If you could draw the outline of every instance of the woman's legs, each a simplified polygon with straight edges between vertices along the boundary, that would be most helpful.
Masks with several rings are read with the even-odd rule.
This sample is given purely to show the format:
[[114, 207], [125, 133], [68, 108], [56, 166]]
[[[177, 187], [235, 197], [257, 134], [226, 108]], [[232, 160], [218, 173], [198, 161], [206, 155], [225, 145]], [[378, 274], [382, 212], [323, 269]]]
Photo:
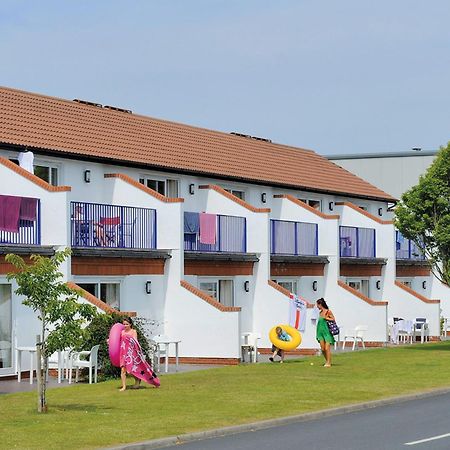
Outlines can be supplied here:
[[121, 367], [121, 376], [122, 386], [120, 390], [121, 391], [127, 390], [126, 389], [126, 371], [125, 367]]
[[326, 359], [326, 345], [325, 341], [321, 341], [323, 340], [319, 341], [320, 346], [323, 357], [324, 355], [325, 361]]
[[325, 343], [325, 350], [324, 355], [326, 360], [325, 367], [331, 367], [331, 344], [329, 343]]
[[135, 382], [133, 386], [133, 388], [139, 388], [141, 383], [141, 380], [139, 378], [135, 377], [134, 376]]

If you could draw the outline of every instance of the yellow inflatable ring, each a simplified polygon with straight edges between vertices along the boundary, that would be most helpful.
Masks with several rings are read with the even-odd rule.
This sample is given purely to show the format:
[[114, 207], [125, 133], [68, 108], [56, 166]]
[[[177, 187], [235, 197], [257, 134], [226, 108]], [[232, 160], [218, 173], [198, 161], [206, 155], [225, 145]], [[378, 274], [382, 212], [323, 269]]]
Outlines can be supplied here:
[[[295, 349], [301, 344], [302, 338], [301, 333], [295, 328], [288, 325], [277, 325], [270, 330], [269, 334], [269, 338], [273, 345], [282, 350], [290, 351]], [[275, 329], [280, 326], [291, 338], [291, 340], [287, 342], [279, 339]]]

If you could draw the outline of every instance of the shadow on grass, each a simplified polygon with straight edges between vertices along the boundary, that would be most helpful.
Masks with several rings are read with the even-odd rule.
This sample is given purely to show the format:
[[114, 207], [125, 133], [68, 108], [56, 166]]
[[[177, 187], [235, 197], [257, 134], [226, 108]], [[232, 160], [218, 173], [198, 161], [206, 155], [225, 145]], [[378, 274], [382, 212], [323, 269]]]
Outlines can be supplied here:
[[401, 348], [404, 350], [425, 351], [450, 351], [450, 342], [446, 343], [434, 343], [418, 344], [414, 344], [410, 346], [405, 346]]
[[49, 409], [53, 410], [66, 411], [70, 412], [72, 411], [95, 412], [104, 412], [117, 410], [118, 408], [94, 405], [80, 404], [60, 404], [50, 403]]

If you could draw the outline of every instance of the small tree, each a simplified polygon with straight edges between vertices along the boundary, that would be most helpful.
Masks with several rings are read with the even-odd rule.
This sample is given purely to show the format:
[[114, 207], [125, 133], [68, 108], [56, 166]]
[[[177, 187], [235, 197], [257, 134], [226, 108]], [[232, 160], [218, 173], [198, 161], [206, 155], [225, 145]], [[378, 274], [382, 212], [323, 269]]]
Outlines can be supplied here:
[[405, 193], [395, 210], [395, 224], [403, 236], [413, 241], [427, 258], [430, 264], [433, 274], [441, 281], [450, 285], [450, 141], [447, 146], [441, 148], [436, 158], [425, 174], [421, 176], [418, 184]]
[[8, 274], [8, 280], [16, 280], [18, 287], [14, 293], [24, 296], [23, 304], [30, 307], [36, 312], [41, 323], [41, 336], [42, 370], [37, 374], [39, 394], [38, 412], [47, 412], [46, 391], [48, 356], [57, 351], [61, 351], [67, 348], [78, 348], [83, 344], [86, 333], [84, 326], [86, 322], [92, 319], [96, 314], [95, 308], [90, 305], [77, 302], [78, 293], [66, 285], [62, 280], [63, 275], [59, 271], [59, 267], [71, 253], [70, 248], [55, 253], [51, 258], [38, 255], [31, 255], [32, 265], [27, 264], [19, 255], [11, 254], [6, 255], [6, 261], [16, 267], [17, 272]]

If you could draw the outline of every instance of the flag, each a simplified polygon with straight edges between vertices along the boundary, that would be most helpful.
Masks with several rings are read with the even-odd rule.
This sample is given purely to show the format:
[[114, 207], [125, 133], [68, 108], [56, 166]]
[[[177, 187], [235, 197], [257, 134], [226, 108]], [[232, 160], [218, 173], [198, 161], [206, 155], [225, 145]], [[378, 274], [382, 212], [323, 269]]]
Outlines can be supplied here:
[[307, 302], [303, 299], [298, 296], [291, 293], [290, 296], [290, 303], [289, 322], [290, 326], [295, 328], [302, 332], [305, 332], [306, 320]]

